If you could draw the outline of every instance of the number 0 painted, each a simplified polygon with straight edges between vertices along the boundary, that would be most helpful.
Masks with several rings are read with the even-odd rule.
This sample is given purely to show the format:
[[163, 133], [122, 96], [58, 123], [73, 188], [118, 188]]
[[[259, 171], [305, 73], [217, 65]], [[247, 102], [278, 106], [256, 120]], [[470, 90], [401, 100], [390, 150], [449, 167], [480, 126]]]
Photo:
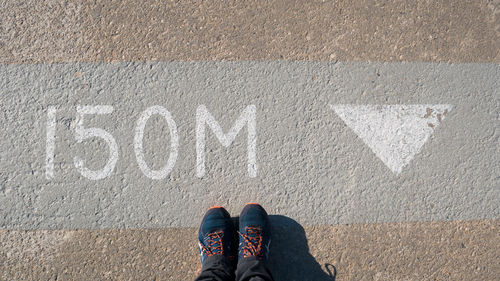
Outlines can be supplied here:
[[[134, 150], [139, 167], [146, 176], [151, 179], [158, 180], [166, 178], [172, 170], [176, 161], [178, 153], [178, 136], [176, 124], [168, 110], [161, 106], [156, 105], [148, 108], [142, 113], [138, 120], [135, 131], [134, 142]], [[169, 158], [166, 165], [161, 170], [154, 170], [150, 169], [144, 159], [143, 142], [144, 132], [147, 121], [153, 114], [158, 114], [165, 118], [169, 127], [171, 141]]]

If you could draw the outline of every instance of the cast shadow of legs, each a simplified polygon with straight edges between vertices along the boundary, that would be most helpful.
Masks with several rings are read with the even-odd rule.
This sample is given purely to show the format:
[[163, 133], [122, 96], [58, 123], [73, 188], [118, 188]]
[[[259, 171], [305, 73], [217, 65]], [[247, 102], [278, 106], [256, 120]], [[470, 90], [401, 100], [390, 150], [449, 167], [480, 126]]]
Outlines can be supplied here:
[[279, 215], [270, 215], [270, 220], [272, 227], [272, 236], [269, 263], [270, 269], [276, 281], [284, 280], [291, 281], [334, 281], [336, 276], [336, 268], [331, 264], [320, 265], [316, 260], [309, 252], [308, 242], [303, 227], [293, 219]]

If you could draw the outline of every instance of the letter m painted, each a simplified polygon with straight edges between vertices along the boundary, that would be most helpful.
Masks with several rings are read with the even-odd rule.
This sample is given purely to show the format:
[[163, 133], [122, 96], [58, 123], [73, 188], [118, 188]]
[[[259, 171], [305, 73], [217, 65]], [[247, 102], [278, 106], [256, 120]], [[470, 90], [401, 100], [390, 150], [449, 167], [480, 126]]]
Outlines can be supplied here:
[[232, 143], [241, 129], [247, 124], [248, 133], [247, 142], [248, 164], [248, 173], [249, 177], [256, 177], [257, 172], [256, 153], [256, 109], [255, 105], [248, 105], [237, 119], [234, 125], [225, 135], [220, 125], [210, 113], [204, 105], [200, 105], [197, 109], [196, 116], [196, 144], [197, 160], [196, 173], [199, 178], [203, 177], [205, 173], [205, 142], [206, 144], [205, 130], [206, 124], [210, 127], [221, 144], [225, 147], [229, 147]]

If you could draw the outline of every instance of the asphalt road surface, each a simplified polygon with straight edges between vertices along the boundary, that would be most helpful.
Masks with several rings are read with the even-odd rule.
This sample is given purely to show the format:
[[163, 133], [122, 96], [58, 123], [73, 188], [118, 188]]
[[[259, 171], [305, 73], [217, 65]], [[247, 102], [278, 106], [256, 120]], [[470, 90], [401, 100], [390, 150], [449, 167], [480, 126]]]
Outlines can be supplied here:
[[409, 2], [399, 1], [315, 1], [305, 4], [299, 1], [198, 2], [126, 1], [89, 2], [85, 1], [6, 1], [1, 8], [0, 67], [0, 280], [193, 280], [200, 268], [196, 237], [197, 227], [205, 210], [212, 205], [224, 205], [235, 217], [246, 202], [259, 202], [269, 211], [273, 225], [272, 268], [277, 280], [495, 280], [500, 274], [500, 142], [500, 5], [498, 1]]

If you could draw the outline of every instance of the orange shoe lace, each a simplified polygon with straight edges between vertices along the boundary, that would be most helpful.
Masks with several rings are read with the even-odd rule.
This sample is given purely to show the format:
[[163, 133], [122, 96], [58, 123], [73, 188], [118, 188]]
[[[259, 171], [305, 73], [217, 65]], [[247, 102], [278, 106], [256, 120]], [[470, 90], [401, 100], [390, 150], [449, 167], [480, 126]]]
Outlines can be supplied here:
[[246, 227], [246, 234], [242, 234], [242, 233], [238, 231], [239, 235], [242, 237], [244, 242], [240, 249], [243, 251], [243, 257], [245, 258], [255, 256], [259, 258], [263, 257], [262, 251], [262, 247], [263, 241], [262, 232], [261, 228], [257, 227]]
[[203, 254], [204, 255], [209, 256], [218, 255], [222, 255], [223, 253], [223, 247], [222, 238], [224, 235], [223, 231], [220, 231], [216, 232], [208, 233], [206, 237], [204, 239], [204, 244], [206, 245], [201, 245], [201, 250]]

